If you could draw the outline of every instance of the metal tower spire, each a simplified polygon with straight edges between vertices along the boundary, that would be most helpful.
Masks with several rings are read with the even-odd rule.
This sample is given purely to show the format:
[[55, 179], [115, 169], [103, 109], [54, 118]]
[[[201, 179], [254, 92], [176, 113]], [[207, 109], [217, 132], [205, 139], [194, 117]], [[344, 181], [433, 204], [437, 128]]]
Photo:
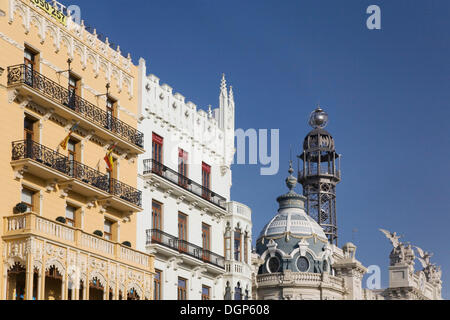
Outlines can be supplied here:
[[298, 179], [303, 186], [303, 194], [307, 198], [306, 205], [307, 213], [321, 225], [330, 243], [337, 245], [338, 234], [337, 231], [336, 208], [336, 185], [341, 181], [340, 162], [337, 168], [336, 161], [340, 161], [340, 156], [336, 153], [334, 141], [333, 137], [324, 129], [328, 123], [328, 115], [319, 105], [316, 110], [311, 113], [309, 123], [314, 129], [305, 137], [303, 148], [303, 152], [299, 157], [303, 162], [303, 169], [299, 170]]

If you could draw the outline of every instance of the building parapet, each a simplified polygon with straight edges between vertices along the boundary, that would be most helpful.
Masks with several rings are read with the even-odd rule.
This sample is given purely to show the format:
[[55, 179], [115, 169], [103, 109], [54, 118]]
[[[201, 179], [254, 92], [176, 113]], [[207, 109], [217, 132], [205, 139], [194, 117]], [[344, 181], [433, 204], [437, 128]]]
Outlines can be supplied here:
[[122, 244], [105, 239], [92, 234], [89, 234], [79, 229], [46, 218], [32, 212], [28, 213], [4, 217], [4, 224], [3, 239], [32, 236], [40, 236], [50, 240], [55, 241], [101, 255], [102, 256], [119, 261], [125, 264], [153, 272], [152, 255], [135, 250]]

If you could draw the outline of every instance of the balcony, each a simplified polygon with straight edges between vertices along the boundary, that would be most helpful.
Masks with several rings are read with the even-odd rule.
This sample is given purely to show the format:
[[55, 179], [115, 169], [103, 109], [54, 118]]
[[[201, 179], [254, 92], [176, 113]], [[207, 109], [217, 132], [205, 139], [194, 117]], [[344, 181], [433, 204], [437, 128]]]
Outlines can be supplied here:
[[306, 168], [306, 170], [299, 170], [298, 174], [298, 178], [300, 182], [303, 182], [306, 178], [311, 177], [324, 177], [332, 179], [338, 181], [341, 179], [341, 171], [339, 170], [333, 169], [332, 167], [328, 168], [327, 166], [321, 166], [320, 169], [320, 173], [317, 167]]
[[144, 139], [144, 135], [134, 128], [84, 99], [74, 94], [71, 94], [68, 89], [51, 80], [22, 64], [14, 66], [8, 67], [8, 87], [16, 90], [21, 94], [25, 96], [33, 96], [33, 99], [39, 104], [54, 109], [56, 113], [67, 119], [72, 119], [80, 123], [80, 125], [94, 131], [96, 135], [107, 141], [113, 139], [117, 141], [119, 147], [125, 149], [129, 149], [138, 154], [143, 153]]
[[317, 273], [307, 273], [291, 272], [289, 271], [284, 273], [260, 274], [256, 276], [256, 283], [259, 288], [272, 288], [275, 286], [279, 287], [288, 286], [311, 288], [324, 288], [342, 293], [345, 292], [345, 282], [343, 278], [336, 277], [326, 273], [321, 274]]
[[105, 200], [109, 201], [110, 205], [121, 211], [130, 211], [132, 212], [141, 211], [141, 202], [142, 195], [140, 191], [115, 179], [111, 179], [106, 175], [96, 170], [78, 162], [69, 160], [67, 157], [51, 149], [30, 140], [12, 142], [12, 165], [16, 171], [23, 170], [48, 181], [56, 181], [63, 186], [70, 185], [71, 190], [86, 196], [96, 197], [101, 200]]
[[195, 258], [195, 260], [218, 267], [225, 270], [225, 261], [223, 257], [183, 240], [181, 240], [160, 230], [155, 229], [151, 229], [146, 231], [147, 241], [146, 240], [147, 246], [152, 245], [160, 245], [164, 247], [168, 248], [180, 254]]
[[150, 259], [151, 255], [146, 254], [133, 249], [116, 242], [113, 242], [85, 232], [79, 229], [45, 218], [34, 213], [30, 212], [24, 214], [4, 217], [4, 229], [3, 236], [4, 240], [26, 237], [37, 237], [57, 242], [62, 245], [84, 250], [88, 252], [132, 266], [150, 271], [153, 267]]
[[219, 195], [206, 188], [173, 170], [169, 168], [155, 160], [151, 159], [146, 159], [148, 160], [144, 160], [144, 170], [143, 175], [149, 175], [154, 174], [175, 185], [206, 201], [209, 203], [211, 203], [220, 208], [226, 210], [226, 198]]

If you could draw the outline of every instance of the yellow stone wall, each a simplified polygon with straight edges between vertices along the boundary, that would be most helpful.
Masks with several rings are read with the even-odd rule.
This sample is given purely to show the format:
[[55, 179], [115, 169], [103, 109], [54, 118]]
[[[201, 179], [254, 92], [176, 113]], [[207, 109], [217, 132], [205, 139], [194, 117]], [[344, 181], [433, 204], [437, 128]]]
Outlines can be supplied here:
[[[38, 52], [40, 61], [35, 70], [66, 88], [68, 83], [67, 72], [58, 74], [57, 70], [67, 70], [67, 60], [70, 56], [69, 45], [64, 41], [60, 41], [60, 49], [56, 50], [55, 41], [51, 31], [47, 32], [44, 42], [36, 18], [30, 19], [29, 33], [26, 26], [27, 15], [48, 19], [58, 26], [79, 43], [83, 43], [91, 52], [96, 52], [103, 61], [107, 61], [113, 66], [112, 70], [120, 71], [131, 83], [124, 82], [121, 91], [118, 87], [118, 74], [112, 74], [110, 78], [110, 96], [114, 98], [119, 106], [117, 118], [137, 129], [138, 95], [138, 68], [130, 62], [129, 68], [125, 67], [126, 58], [119, 54], [119, 60], [111, 59], [111, 52], [104, 54], [97, 44], [88, 43], [86, 39], [87, 32], [81, 37], [74, 31], [69, 30], [50, 17], [44, 11], [32, 6], [28, 0], [17, 0], [23, 8], [27, 8], [30, 13], [15, 10], [13, 19], [10, 18], [10, 0], [0, 0], [0, 8], [6, 15], [0, 17], [0, 66], [4, 71], [0, 78], [0, 106], [2, 114], [0, 118], [0, 179], [1, 183], [0, 204], [0, 230], [4, 230], [4, 217], [13, 215], [13, 207], [21, 201], [21, 186], [25, 185], [39, 191], [34, 202], [38, 205], [34, 212], [54, 222], [58, 216], [65, 216], [65, 204], [69, 203], [84, 209], [82, 231], [90, 234], [97, 229], [103, 231], [105, 217], [117, 222], [113, 240], [119, 242], [130, 241], [134, 249], [136, 244], [136, 211], [131, 214], [108, 207], [104, 211], [98, 202], [90, 207], [90, 198], [70, 191], [66, 198], [62, 197], [60, 187], [56, 184], [54, 190], [47, 190], [48, 182], [35, 175], [24, 173], [22, 179], [15, 178], [11, 162], [12, 141], [24, 140], [23, 118], [25, 113], [42, 120], [35, 125], [37, 134], [35, 141], [66, 156], [68, 152], [58, 146], [67, 134], [67, 128], [53, 119], [45, 120], [44, 115], [38, 113], [27, 106], [20, 105], [20, 101], [8, 102], [10, 96], [7, 83], [7, 67], [23, 63], [24, 57], [23, 46], [28, 46]], [[82, 79], [81, 96], [88, 101], [106, 111], [105, 96], [99, 97], [95, 95], [107, 93], [105, 86], [108, 82], [106, 66], [100, 66], [96, 75], [92, 58], [87, 58], [83, 68], [82, 55], [78, 49], [73, 49], [72, 72]], [[79, 150], [80, 157], [78, 161], [105, 174], [107, 172], [105, 161], [106, 147], [94, 139], [83, 143], [84, 147]], [[117, 180], [136, 188], [137, 184], [137, 152], [131, 152], [121, 159], [121, 154], [114, 154], [119, 160]], [[80, 141], [85, 138], [76, 133], [72, 137]], [[0, 256], [0, 268], [4, 268], [4, 264]], [[110, 138], [114, 142], [114, 135]]]

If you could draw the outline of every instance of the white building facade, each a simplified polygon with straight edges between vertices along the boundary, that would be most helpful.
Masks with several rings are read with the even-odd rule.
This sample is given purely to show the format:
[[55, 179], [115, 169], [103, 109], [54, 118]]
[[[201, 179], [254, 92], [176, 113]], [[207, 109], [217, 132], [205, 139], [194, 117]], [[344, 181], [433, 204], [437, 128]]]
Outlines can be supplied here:
[[[139, 128], [148, 137], [145, 142], [146, 153], [139, 158], [139, 186], [143, 193], [143, 211], [137, 219], [138, 249], [155, 254], [155, 300], [221, 300], [225, 298], [244, 299], [251, 297], [251, 275], [250, 264], [251, 242], [251, 210], [246, 206], [229, 200], [232, 181], [231, 166], [235, 151], [234, 142], [235, 105], [232, 87], [228, 88], [224, 76], [221, 85], [218, 109], [197, 110], [195, 103], [185, 101], [184, 97], [166, 84], [161, 84], [156, 76], [147, 74], [145, 61], [141, 58], [139, 66], [140, 110]], [[232, 239], [226, 235], [232, 234]]]

